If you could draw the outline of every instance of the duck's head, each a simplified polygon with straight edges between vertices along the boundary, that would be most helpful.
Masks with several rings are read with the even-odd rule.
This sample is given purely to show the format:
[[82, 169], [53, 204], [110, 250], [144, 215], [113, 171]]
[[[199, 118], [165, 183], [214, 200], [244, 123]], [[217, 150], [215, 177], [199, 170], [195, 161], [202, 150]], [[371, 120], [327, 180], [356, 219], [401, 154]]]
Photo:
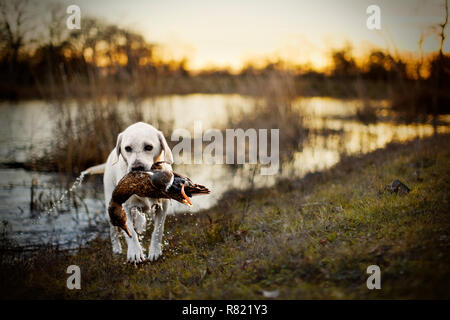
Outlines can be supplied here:
[[119, 227], [125, 231], [131, 239], [132, 235], [126, 224], [127, 218], [126, 219], [126, 214], [122, 206], [119, 204], [113, 201], [111, 201], [108, 208], [108, 211], [112, 225]]
[[167, 192], [172, 186], [179, 192], [179, 198], [181, 198], [177, 200], [189, 206], [193, 206], [189, 198], [186, 194], [184, 188], [185, 187], [184, 183], [175, 185], [173, 185], [174, 181], [174, 176], [171, 164], [165, 161], [160, 161], [153, 164], [149, 173], [151, 176], [152, 184], [159, 189]]
[[150, 170], [154, 172], [157, 171], [168, 171], [172, 172], [172, 167], [170, 163], [165, 161], [160, 161], [153, 163]]
[[167, 191], [172, 186], [174, 179], [174, 175], [172, 171], [172, 168], [170, 164], [164, 161], [160, 161], [153, 164], [150, 171], [147, 173], [150, 175], [153, 186], [163, 191]]

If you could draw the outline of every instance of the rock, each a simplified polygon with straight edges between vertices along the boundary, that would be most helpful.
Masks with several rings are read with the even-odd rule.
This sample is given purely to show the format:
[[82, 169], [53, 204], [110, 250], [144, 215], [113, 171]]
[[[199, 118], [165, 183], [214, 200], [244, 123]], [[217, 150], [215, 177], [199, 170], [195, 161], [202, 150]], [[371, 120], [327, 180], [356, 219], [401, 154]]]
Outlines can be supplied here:
[[391, 184], [386, 187], [389, 192], [394, 193], [401, 195], [403, 195], [408, 194], [411, 190], [403, 183], [399, 180], [395, 179], [397, 180], [393, 180]]
[[269, 291], [267, 291], [263, 290], [262, 292], [264, 297], [267, 298], [277, 298], [279, 295], [279, 290]]

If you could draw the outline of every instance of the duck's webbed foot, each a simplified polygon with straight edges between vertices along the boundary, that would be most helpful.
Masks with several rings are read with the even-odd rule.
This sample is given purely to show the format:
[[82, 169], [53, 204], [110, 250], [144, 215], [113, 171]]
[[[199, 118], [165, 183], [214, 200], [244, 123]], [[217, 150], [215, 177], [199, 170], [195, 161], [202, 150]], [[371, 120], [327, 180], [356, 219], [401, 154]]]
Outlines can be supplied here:
[[159, 212], [161, 209], [162, 211], [162, 204], [160, 203], [154, 203], [153, 205], [152, 203], [151, 209], [153, 214]]

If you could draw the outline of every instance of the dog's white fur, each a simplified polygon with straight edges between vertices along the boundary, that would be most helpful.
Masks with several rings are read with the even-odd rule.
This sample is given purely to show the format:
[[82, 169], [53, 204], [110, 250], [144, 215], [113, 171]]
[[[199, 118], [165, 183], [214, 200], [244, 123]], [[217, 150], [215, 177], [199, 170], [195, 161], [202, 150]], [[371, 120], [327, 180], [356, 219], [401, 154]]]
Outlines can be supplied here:
[[[131, 125], [118, 135], [116, 146], [109, 155], [105, 165], [99, 165], [85, 170], [86, 173], [94, 174], [104, 170], [104, 191], [106, 208], [108, 208], [113, 191], [122, 177], [137, 167], [148, 172], [154, 162], [164, 160], [172, 164], [173, 160], [172, 153], [162, 133], [154, 127], [142, 122]], [[119, 231], [123, 233], [127, 243], [127, 262], [136, 263], [144, 262], [146, 258], [137, 235], [145, 231], [146, 223], [146, 213], [153, 217], [154, 226], [147, 259], [151, 261], [157, 260], [162, 254], [161, 244], [169, 200], [165, 199], [155, 199], [143, 198], [133, 195], [123, 206], [127, 216], [127, 225], [132, 235], [132, 239], [122, 231], [110, 224], [110, 234], [113, 252], [119, 254], [123, 251], [119, 239]]]

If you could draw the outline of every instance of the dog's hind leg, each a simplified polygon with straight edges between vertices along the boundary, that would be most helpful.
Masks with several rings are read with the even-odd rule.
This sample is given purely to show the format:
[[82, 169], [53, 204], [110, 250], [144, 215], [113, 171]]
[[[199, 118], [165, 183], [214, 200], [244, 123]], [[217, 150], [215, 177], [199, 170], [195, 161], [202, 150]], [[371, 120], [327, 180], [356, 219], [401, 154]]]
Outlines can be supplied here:
[[112, 246], [112, 250], [114, 254], [121, 254], [122, 252], [122, 247], [119, 238], [119, 232], [117, 229], [117, 227], [113, 226], [110, 222], [110, 237]]
[[148, 260], [152, 261], [156, 261], [162, 254], [162, 238], [164, 230], [164, 225], [168, 207], [169, 200], [163, 199], [158, 204], [154, 205], [154, 228], [151, 239], [149, 250]]
[[135, 228], [135, 230], [138, 234], [142, 234], [145, 230], [146, 226], [146, 220], [145, 213], [143, 212], [146, 208], [142, 209], [137, 207], [133, 207], [131, 210], [131, 215], [133, 220], [133, 224]]
[[[119, 232], [118, 228], [112, 225], [110, 220], [108, 211], [106, 209], [106, 219], [108, 220], [110, 229], [109, 232], [110, 232], [110, 236], [113, 254], [121, 254], [122, 252], [122, 247], [119, 238]], [[105, 204], [106, 208], [108, 208], [111, 197], [111, 192], [106, 192], [109, 191], [106, 187], [105, 189]]]

